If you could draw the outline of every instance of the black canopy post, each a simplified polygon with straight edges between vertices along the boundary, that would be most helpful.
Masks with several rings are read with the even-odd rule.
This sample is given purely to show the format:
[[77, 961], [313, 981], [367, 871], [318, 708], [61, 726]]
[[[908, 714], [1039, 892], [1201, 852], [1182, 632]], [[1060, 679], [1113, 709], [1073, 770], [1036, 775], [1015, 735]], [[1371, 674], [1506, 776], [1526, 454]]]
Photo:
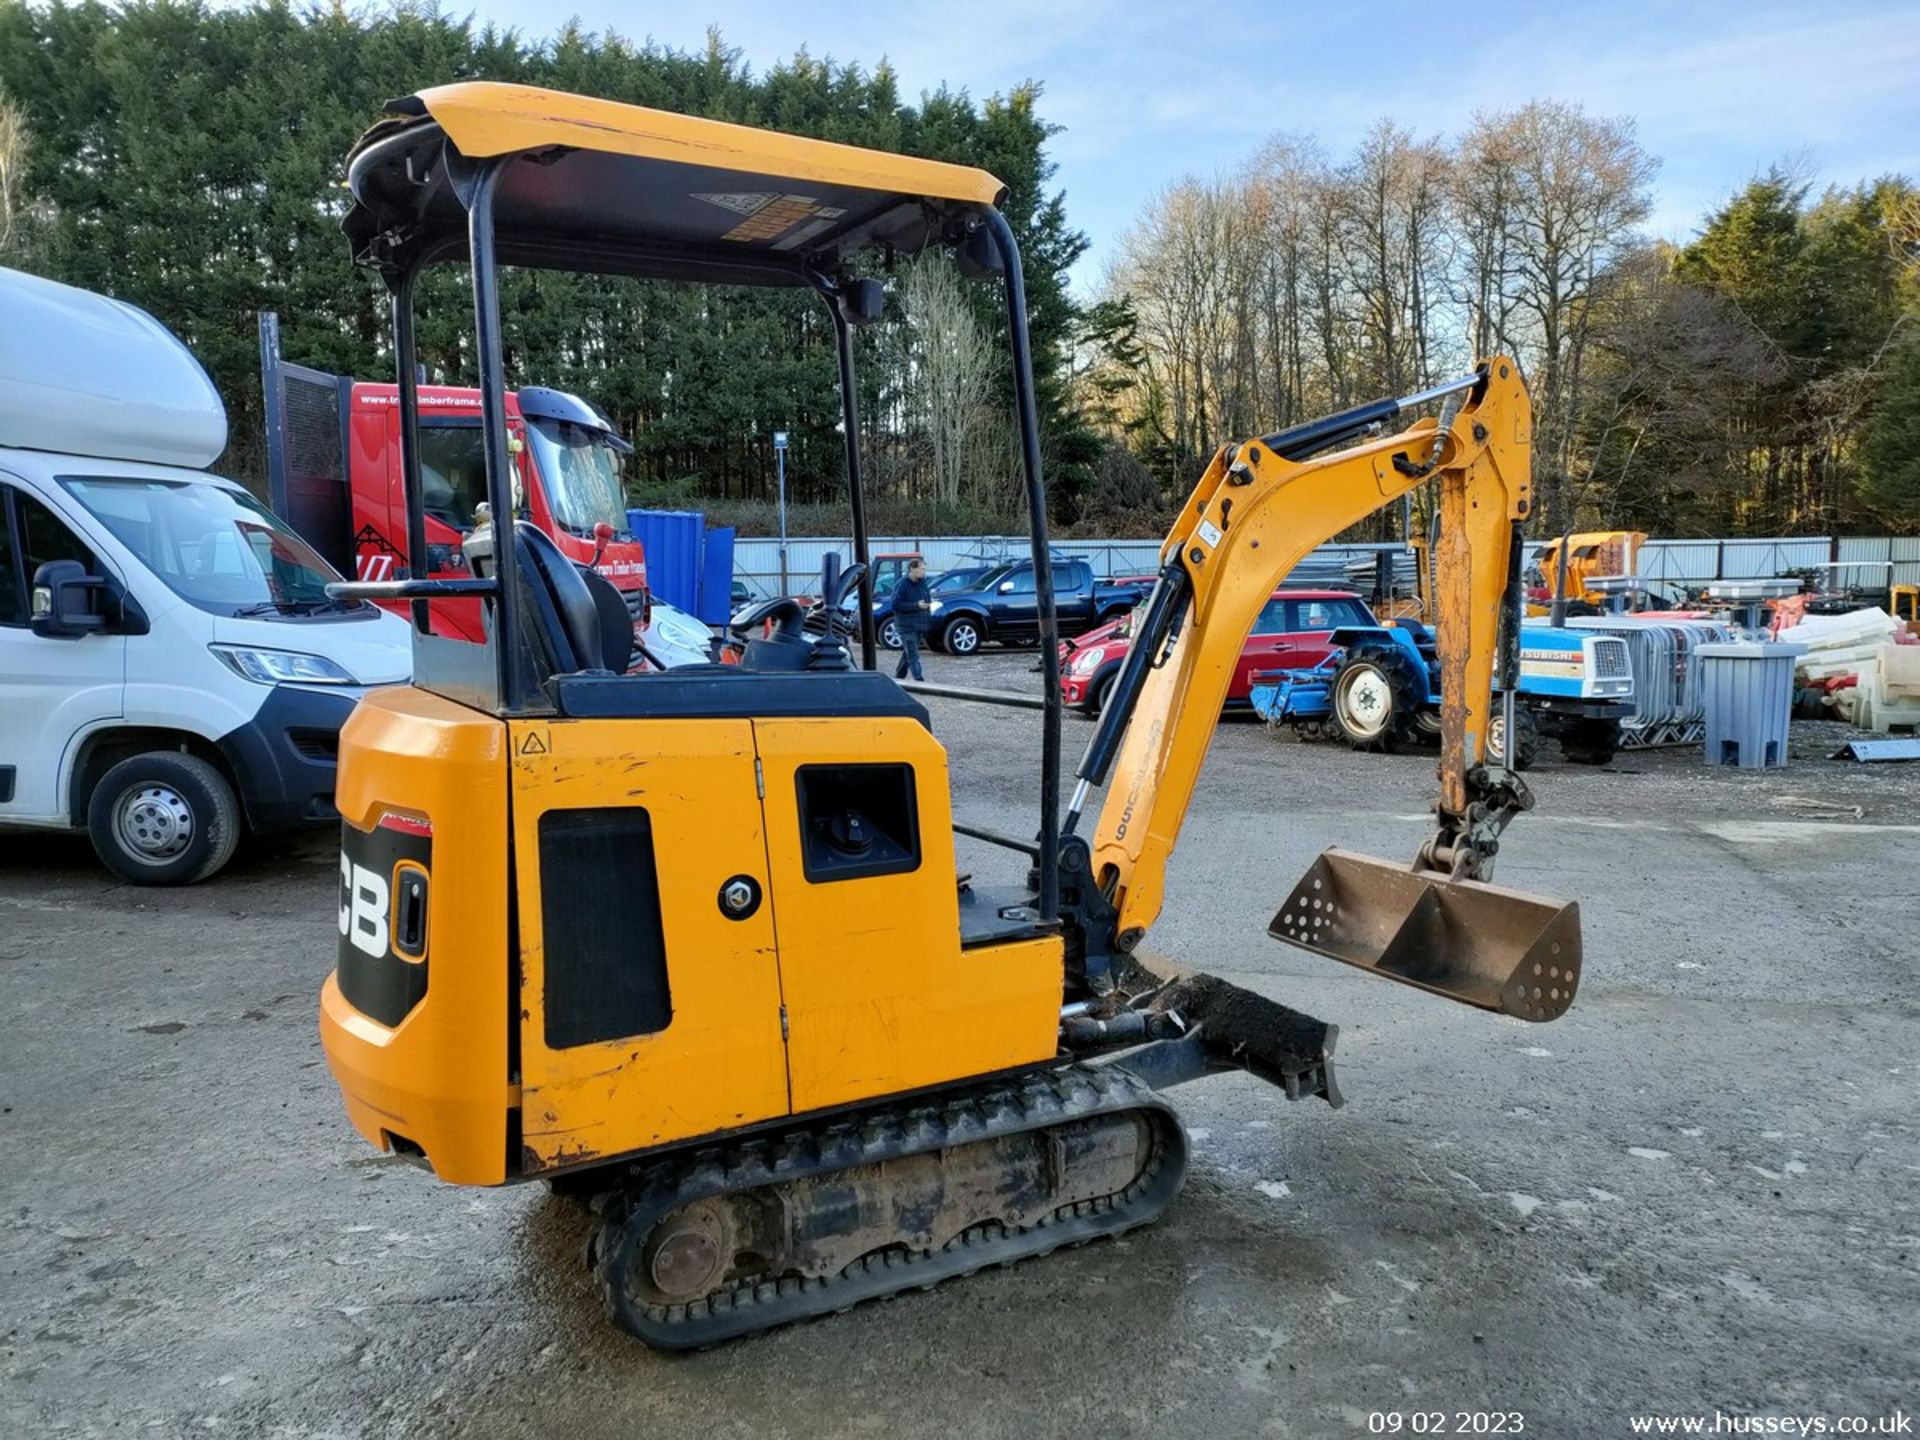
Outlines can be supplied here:
[[498, 591], [493, 612], [498, 692], [503, 713], [514, 714], [523, 709], [519, 644], [522, 621], [514, 539], [515, 520], [498, 289], [494, 218], [494, 201], [500, 175], [516, 157], [508, 156], [476, 166], [464, 190], [469, 216], [469, 244], [488, 494], [493, 534], [493, 562]]
[[859, 450], [860, 415], [853, 345], [853, 330], [837, 297], [829, 293], [828, 299], [835, 326], [843, 416], [845, 461], [849, 493], [854, 561], [863, 568], [859, 583], [859, 607], [862, 668], [870, 671], [876, 669], [876, 632], [873, 603], [873, 587]]
[[[407, 532], [408, 578], [423, 578], [430, 573], [420, 466], [418, 423], [418, 376], [415, 330], [416, 281], [421, 267], [417, 264], [408, 267], [399, 277], [392, 292], [392, 319], [400, 427], [400, 453]], [[414, 628], [423, 635], [430, 630], [428, 601], [417, 597], [410, 606]]]
[[1040, 663], [1046, 706], [1043, 716], [1042, 775], [1038, 904], [1042, 920], [1050, 922], [1058, 917], [1062, 698], [1059, 670], [1057, 617], [1024, 284], [1017, 241], [1004, 215], [994, 207], [982, 212], [1002, 258], [1017, 417], [1021, 437], [1039, 624]]

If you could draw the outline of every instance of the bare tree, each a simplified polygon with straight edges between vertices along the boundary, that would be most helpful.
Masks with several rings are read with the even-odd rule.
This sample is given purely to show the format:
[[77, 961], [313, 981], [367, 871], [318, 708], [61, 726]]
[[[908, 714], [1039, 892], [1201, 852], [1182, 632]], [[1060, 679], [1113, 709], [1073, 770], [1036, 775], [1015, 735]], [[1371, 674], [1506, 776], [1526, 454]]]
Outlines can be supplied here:
[[1535, 411], [1535, 473], [1540, 505], [1549, 529], [1562, 525], [1575, 463], [1575, 422], [1581, 399], [1595, 288], [1613, 263], [1633, 246], [1636, 227], [1649, 211], [1648, 189], [1658, 165], [1639, 145], [1630, 121], [1591, 117], [1577, 106], [1535, 101], [1508, 114], [1478, 116], [1462, 146], [1468, 157], [1477, 236], [1468, 243], [1477, 329], [1499, 315], [1498, 329], [1529, 372]]
[[25, 114], [4, 92], [0, 92], [0, 258], [9, 258], [20, 246], [20, 238], [25, 226], [25, 199], [26, 165], [30, 140]]
[[953, 265], [944, 256], [930, 255], [911, 265], [901, 289], [908, 330], [908, 392], [912, 417], [929, 446], [936, 502], [950, 508], [959, 504], [970, 477], [978, 478], [983, 467], [978, 453], [989, 427], [996, 370], [995, 348], [975, 312]]
[[1476, 354], [1512, 351], [1528, 373], [1535, 393], [1536, 476], [1547, 523], [1558, 525], [1579, 464], [1575, 441], [1594, 306], [1619, 258], [1632, 250], [1654, 167], [1625, 122], [1593, 118], [1568, 105], [1534, 104], [1510, 113], [1479, 116], [1458, 145], [1418, 137], [1388, 120], [1375, 124], [1344, 163], [1331, 167], [1311, 140], [1277, 135], [1240, 172], [1211, 180], [1187, 178], [1156, 195], [1121, 244], [1105, 298], [1135, 315], [1138, 383], [1129, 388], [1128, 430], [1156, 437], [1163, 482], [1178, 483], [1222, 440], [1282, 427], [1313, 413], [1417, 388]]
[[1326, 164], [1316, 143], [1299, 137], [1276, 136], [1265, 145], [1252, 164], [1251, 184], [1263, 202], [1264, 233], [1257, 280], [1259, 378], [1265, 401], [1263, 419], [1277, 430], [1305, 418], [1310, 394], [1307, 361], [1307, 318], [1303, 301], [1310, 257], [1313, 214]]
[[1400, 394], [1430, 377], [1434, 349], [1430, 307], [1447, 256], [1442, 209], [1448, 158], [1438, 139], [1421, 143], [1391, 121], [1381, 121], [1369, 131], [1350, 162], [1340, 170], [1333, 197], [1339, 215], [1347, 284], [1352, 288], [1360, 321], [1359, 341], [1367, 389]]

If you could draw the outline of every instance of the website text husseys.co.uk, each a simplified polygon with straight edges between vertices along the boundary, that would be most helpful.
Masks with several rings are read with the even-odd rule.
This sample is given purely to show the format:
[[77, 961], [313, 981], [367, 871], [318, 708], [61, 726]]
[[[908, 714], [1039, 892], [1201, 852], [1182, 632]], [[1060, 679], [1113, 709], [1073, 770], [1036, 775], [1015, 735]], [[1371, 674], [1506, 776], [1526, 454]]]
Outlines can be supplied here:
[[1630, 1433], [1637, 1435], [1745, 1435], [1801, 1437], [1824, 1436], [1899, 1436], [1915, 1434], [1913, 1415], [1900, 1411], [1881, 1416], [1837, 1416], [1731, 1415], [1717, 1410], [1709, 1414], [1681, 1415], [1638, 1415], [1629, 1417]]

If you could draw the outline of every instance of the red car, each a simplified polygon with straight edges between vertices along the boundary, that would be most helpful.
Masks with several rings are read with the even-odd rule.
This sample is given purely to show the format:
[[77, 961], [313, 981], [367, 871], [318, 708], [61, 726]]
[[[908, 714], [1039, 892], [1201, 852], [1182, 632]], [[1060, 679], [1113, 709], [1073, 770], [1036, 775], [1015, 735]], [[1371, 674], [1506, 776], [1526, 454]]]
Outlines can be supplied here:
[[[1370, 609], [1352, 591], [1284, 588], [1275, 591], [1263, 609], [1241, 651], [1227, 697], [1227, 709], [1247, 706], [1254, 675], [1265, 671], [1316, 666], [1330, 654], [1329, 634], [1340, 626], [1377, 624]], [[1060, 659], [1064, 703], [1089, 715], [1100, 713], [1129, 647], [1133, 616], [1129, 615], [1060, 644]]]

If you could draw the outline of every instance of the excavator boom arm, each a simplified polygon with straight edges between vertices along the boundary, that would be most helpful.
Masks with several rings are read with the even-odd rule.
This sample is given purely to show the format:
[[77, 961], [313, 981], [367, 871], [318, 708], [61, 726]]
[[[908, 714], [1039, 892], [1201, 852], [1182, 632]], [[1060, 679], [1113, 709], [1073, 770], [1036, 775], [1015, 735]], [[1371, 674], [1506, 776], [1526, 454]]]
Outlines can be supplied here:
[[[1162, 551], [1163, 569], [1110, 708], [1114, 712], [1089, 746], [1068, 824], [1075, 824], [1088, 790], [1112, 777], [1091, 843], [1091, 873], [1112, 905], [1117, 949], [1130, 950], [1161, 909], [1165, 872], [1246, 637], [1273, 590], [1308, 552], [1431, 477], [1438, 479], [1440, 524], [1435, 558], [1437, 635], [1442, 672], [1441, 826], [1425, 863], [1463, 874], [1453, 852], [1480, 800], [1504, 611], [1509, 611], [1519, 525], [1530, 511], [1530, 402], [1515, 364], [1494, 358], [1457, 385], [1357, 410], [1297, 431], [1222, 448], [1194, 489]], [[1328, 455], [1315, 452], [1450, 390], [1441, 416]], [[1516, 615], [1504, 628], [1509, 647], [1517, 640]], [[1468, 858], [1465, 875], [1483, 874]]]

